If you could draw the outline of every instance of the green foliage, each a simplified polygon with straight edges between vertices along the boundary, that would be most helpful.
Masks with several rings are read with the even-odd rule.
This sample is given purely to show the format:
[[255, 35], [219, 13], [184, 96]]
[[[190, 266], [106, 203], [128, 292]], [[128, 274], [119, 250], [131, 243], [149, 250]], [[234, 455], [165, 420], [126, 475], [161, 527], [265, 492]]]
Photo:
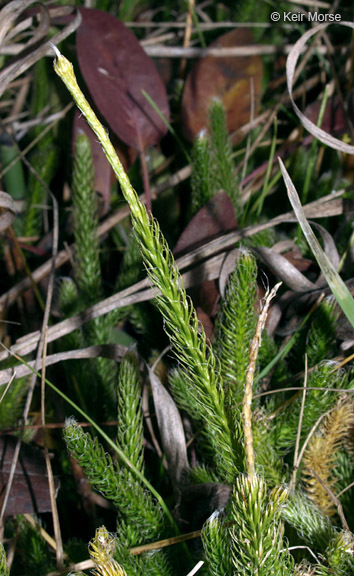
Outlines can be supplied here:
[[125, 538], [123, 533], [119, 526], [118, 527], [116, 538], [116, 548], [115, 557], [126, 572], [127, 576], [169, 576], [172, 574], [171, 567], [166, 554], [162, 551], [158, 551], [152, 552], [138, 556], [132, 556], [123, 542], [125, 542]]
[[203, 130], [196, 138], [193, 144], [192, 163], [191, 192], [193, 213], [195, 213], [205, 205], [213, 196], [216, 192], [215, 174], [212, 162], [209, 139], [207, 133]]
[[2, 543], [0, 541], [0, 576], [8, 576], [8, 572], [6, 562], [6, 555], [4, 547]]
[[58, 306], [65, 316], [69, 317], [79, 312], [80, 308], [79, 295], [77, 285], [71, 277], [65, 277], [60, 280], [58, 291]]
[[324, 551], [328, 543], [335, 536], [335, 530], [330, 521], [329, 517], [324, 515], [303, 492], [298, 491], [291, 494], [282, 512], [282, 516], [289, 524], [295, 528], [298, 534], [306, 544], [320, 551]]
[[354, 572], [353, 545], [354, 542], [352, 534], [345, 532], [340, 532], [335, 535], [329, 543], [323, 558], [321, 558], [323, 564], [316, 566], [313, 572], [314, 576], [331, 576], [334, 574], [337, 576], [353, 576]]
[[216, 188], [224, 190], [229, 196], [234, 204], [236, 216], [241, 216], [241, 199], [239, 193], [239, 183], [234, 173], [235, 168], [232, 156], [232, 147], [229, 138], [226, 125], [226, 116], [225, 109], [221, 101], [215, 99], [211, 104], [209, 110], [209, 116], [211, 139], [211, 152], [215, 173]]
[[336, 320], [336, 315], [334, 311], [334, 304], [333, 300], [324, 300], [314, 314], [309, 331], [307, 336], [306, 351], [308, 358], [308, 362], [309, 366], [313, 366], [324, 360], [332, 357], [334, 351], [334, 347], [336, 336], [335, 330]]
[[[338, 398], [338, 393], [320, 390], [316, 391], [317, 388], [352, 389], [354, 382], [349, 379], [347, 374], [334, 370], [335, 366], [334, 363], [327, 362], [321, 364], [308, 375], [308, 381], [307, 386], [309, 389], [306, 394], [306, 403], [303, 418], [301, 432], [301, 442], [303, 442], [313, 426], [321, 415], [334, 406]], [[277, 451], [281, 454], [287, 453], [294, 448], [296, 440], [299, 418], [301, 407], [301, 397], [297, 395], [290, 404], [279, 413], [276, 420], [273, 431], [273, 444]], [[315, 390], [310, 390], [310, 388], [315, 388]]]
[[75, 242], [75, 276], [80, 292], [80, 296], [86, 307], [96, 303], [102, 295], [102, 285], [99, 255], [99, 244], [96, 231], [98, 223], [96, 198], [93, 186], [93, 167], [90, 141], [84, 133], [78, 135], [75, 144], [75, 150], [72, 187], [73, 193], [73, 222]]
[[325, 557], [332, 572], [338, 576], [354, 576], [354, 562], [353, 551], [354, 539], [352, 534], [343, 531], [334, 536], [333, 538], [329, 543], [325, 553]]
[[233, 544], [232, 551], [232, 559], [237, 575], [266, 576], [270, 574], [281, 576], [292, 574], [294, 563], [284, 544], [283, 537], [283, 528], [280, 518], [283, 506], [288, 496], [287, 491], [281, 488], [277, 488], [268, 493], [266, 483], [259, 477], [255, 476], [252, 481], [248, 477], [240, 476], [236, 481], [231, 501], [231, 515], [235, 525], [231, 532]]
[[37, 236], [41, 233], [42, 217], [43, 211], [47, 202], [47, 191], [42, 182], [48, 187], [54, 175], [57, 165], [57, 151], [52, 143], [43, 142], [30, 157], [32, 167], [35, 171], [35, 175], [31, 172], [29, 177], [27, 199], [24, 234], [29, 237]]
[[84, 433], [73, 419], [67, 419], [64, 431], [64, 437], [69, 451], [83, 468], [88, 479], [92, 485], [96, 489], [112, 502], [121, 516], [134, 527], [133, 542], [130, 542], [130, 546], [156, 539], [160, 536], [165, 526], [165, 521], [161, 510], [158, 505], [130, 470], [113, 460], [96, 438], [92, 438], [89, 433]]
[[[218, 333], [214, 351], [207, 343], [204, 331], [199, 325], [195, 310], [188, 298], [172, 255], [156, 220], [150, 218], [137, 196], [96, 119], [91, 116], [91, 122], [109, 158], [120, 182], [125, 199], [129, 202], [133, 228], [149, 278], [157, 290], [156, 305], [164, 320], [164, 327], [179, 363], [179, 369], [170, 376], [171, 387], [179, 404], [193, 419], [199, 436], [198, 446], [219, 479], [234, 484], [228, 513], [232, 523], [231, 539], [219, 517], [213, 515], [204, 528], [202, 538], [209, 574], [219, 574], [256, 575], [261, 576], [295, 574], [296, 567], [283, 539], [281, 516], [288, 493], [280, 486], [284, 476], [281, 454], [294, 448], [298, 427], [300, 404], [295, 400], [290, 411], [284, 410], [276, 424], [267, 421], [267, 409], [254, 427], [258, 452], [257, 468], [275, 487], [270, 491], [261, 475], [240, 476], [240, 471], [244, 468], [240, 412], [237, 407], [242, 398], [249, 366], [249, 347], [255, 331], [256, 269], [255, 260], [247, 252], [241, 254], [237, 269], [231, 276], [224, 304], [217, 321]], [[82, 456], [83, 443], [75, 440], [75, 455], [88, 474], [91, 483], [113, 500], [118, 510], [118, 536], [128, 547], [143, 537], [151, 538], [162, 528], [160, 518], [156, 521], [149, 497], [143, 503], [144, 490], [129, 468], [120, 468], [105, 455], [97, 442], [86, 437], [84, 442], [87, 456]], [[141, 428], [139, 400], [134, 408], [129, 396], [132, 385], [137, 395], [135, 378], [124, 364], [120, 376], [118, 418], [123, 425], [117, 439], [125, 452], [140, 467], [141, 446], [136, 444]], [[222, 106], [215, 103], [211, 110], [211, 151], [213, 159], [220, 168], [218, 173], [219, 183], [231, 195], [236, 189], [230, 148], [225, 128], [225, 116]], [[301, 441], [325, 409], [333, 405], [335, 395], [308, 391], [309, 404], [304, 414]], [[330, 381], [331, 387], [345, 386], [344, 378], [331, 370], [324, 363], [311, 373], [308, 384], [310, 388], [322, 388]], [[288, 520], [295, 526], [303, 527], [304, 519], [298, 519], [298, 510], [293, 509], [293, 518], [288, 507]], [[200, 465], [194, 478], [210, 479], [207, 469]], [[122, 408], [129, 412], [129, 405], [136, 412], [125, 421]], [[116, 478], [125, 496], [124, 501], [117, 494]], [[202, 166], [206, 152], [205, 143], [199, 158]], [[161, 573], [164, 558], [156, 568], [156, 574]], [[141, 519], [150, 531], [142, 533]], [[80, 100], [80, 109], [85, 110], [85, 102]], [[319, 516], [313, 513], [319, 529]], [[336, 535], [329, 523], [330, 535]], [[271, 467], [276, 467], [277, 472], [272, 474]], [[103, 467], [105, 471], [103, 487], [102, 482]], [[128, 433], [128, 420], [132, 427]], [[67, 438], [70, 450], [72, 442]]]
[[[96, 194], [93, 185], [94, 174], [91, 147], [88, 137], [83, 133], [78, 135], [75, 144], [75, 152], [73, 170], [73, 225], [75, 241], [75, 255], [74, 264], [75, 278], [78, 289], [76, 310], [74, 304], [74, 289], [69, 283], [63, 284], [61, 298], [67, 307], [71, 301], [70, 308], [74, 311], [78, 311], [94, 304], [102, 298], [103, 293], [99, 245], [97, 234], [98, 219]], [[109, 360], [100, 357], [94, 362], [95, 379], [90, 388], [86, 387], [84, 394], [87, 404], [92, 412], [97, 414], [97, 400], [98, 388], [102, 386], [104, 393], [104, 408], [106, 415], [111, 415], [114, 396], [115, 365]], [[93, 320], [83, 331], [78, 333], [81, 346], [93, 344], [103, 344], [108, 342], [115, 319], [114, 315]], [[66, 293], [62, 293], [65, 287]]]
[[203, 545], [208, 573], [211, 576], [227, 576], [231, 574], [233, 569], [230, 551], [232, 544], [230, 533], [230, 529], [226, 528], [219, 514], [215, 513], [204, 524], [201, 536]]
[[124, 253], [116, 283], [116, 290], [120, 291], [129, 286], [131, 286], [138, 281], [142, 270], [143, 270], [143, 266], [138, 244], [134, 235], [131, 235], [127, 246]]
[[[279, 350], [279, 348], [273, 337], [269, 335], [266, 329], [265, 329], [262, 335], [262, 345], [259, 351], [259, 366], [261, 372], [276, 356]], [[273, 369], [271, 376], [273, 382], [285, 380], [288, 375], [289, 371], [288, 367], [283, 358], [277, 362]]]
[[18, 552], [16, 556], [16, 561], [11, 569], [12, 576], [22, 576], [24, 573], [29, 574], [46, 574], [51, 571], [55, 570], [55, 557], [48, 547], [38, 528], [35, 528], [24, 519], [24, 517], [19, 515], [16, 519], [17, 525], [17, 532], [18, 536], [17, 540]]
[[[51, 181], [54, 176], [57, 166], [58, 151], [55, 146], [54, 141], [53, 132], [49, 130], [39, 141], [35, 149], [31, 154], [29, 159], [34, 172], [30, 171], [26, 196], [26, 211], [24, 223], [24, 235], [30, 237], [39, 235], [41, 231], [42, 220], [42, 216], [47, 200], [47, 190], [45, 186], [49, 187]], [[32, 116], [35, 117], [42, 114], [48, 104], [50, 98], [49, 85], [50, 87], [47, 63], [44, 58], [36, 63], [34, 70], [34, 82], [32, 100]], [[31, 134], [33, 138], [41, 136], [41, 131], [43, 131], [43, 126], [38, 126], [32, 129]]]
[[[28, 379], [24, 378], [17, 379], [14, 379], [6, 393], [0, 404], [0, 424], [2, 429], [13, 426], [22, 415], [24, 401], [28, 388]], [[3, 388], [1, 394], [3, 393]]]
[[257, 269], [256, 260], [249, 251], [242, 250], [237, 258], [235, 270], [230, 275], [226, 290], [226, 293], [218, 312], [215, 328], [216, 340], [214, 345], [215, 353], [219, 360], [220, 364], [221, 375], [224, 382], [226, 402], [233, 410], [242, 400], [244, 391], [246, 372], [249, 360], [249, 345], [254, 335], [257, 317], [255, 309], [257, 287], [256, 283]]
[[237, 217], [241, 216], [241, 199], [239, 193], [239, 182], [235, 175], [235, 167], [232, 155], [232, 148], [227, 130], [226, 121], [226, 113], [222, 102], [216, 99], [211, 104], [209, 110], [209, 135], [204, 131], [198, 135], [193, 145], [192, 160], [192, 177], [191, 181], [192, 203], [192, 209], [194, 214], [201, 208], [220, 190], [224, 190], [232, 200]]
[[135, 354], [129, 353], [124, 358], [120, 366], [117, 390], [118, 394], [118, 423], [117, 442], [133, 465], [142, 472], [144, 471], [143, 450], [143, 421], [141, 391], [140, 376], [137, 358]]
[[[169, 373], [168, 381], [178, 404], [192, 421], [192, 442], [188, 452], [193, 466], [185, 482], [232, 484], [232, 495], [224, 510], [218, 509], [219, 499], [207, 503], [216, 509], [203, 526], [201, 536], [207, 573], [211, 576], [257, 576], [306, 574], [305, 563], [297, 566], [287, 547], [282, 520], [286, 520], [291, 537], [297, 532], [307, 545], [316, 548], [321, 564], [307, 567], [313, 574], [352, 573], [352, 558], [348, 553], [352, 544], [352, 536], [338, 531], [331, 522], [300, 490], [289, 496], [285, 484], [290, 476], [301, 411], [301, 396], [281, 393], [270, 400], [244, 398], [246, 376], [258, 369], [249, 365], [250, 345], [256, 330], [257, 268], [255, 259], [246, 249], [241, 249], [236, 269], [231, 275], [216, 321], [214, 343], [209, 344], [158, 222], [148, 215], [120, 164], [103, 128], [76, 94], [80, 108], [89, 118], [119, 180], [125, 200], [129, 203], [134, 235], [125, 250], [116, 287], [120, 290], [138, 281], [143, 263], [156, 293], [155, 303], [179, 366]], [[98, 398], [118, 421], [115, 444], [106, 434], [105, 439], [121, 456], [115, 459], [96, 438], [85, 432], [72, 419], [66, 422], [64, 435], [69, 451], [82, 467], [91, 485], [112, 502], [116, 511], [116, 535], [106, 535], [113, 546], [106, 563], [96, 562], [96, 574], [109, 574], [120, 565], [128, 576], [166, 576], [183, 573], [174, 561], [173, 552], [165, 553], [162, 549], [133, 556], [128, 548], [172, 536], [168, 521], [170, 511], [154, 488], [156, 482], [173, 507], [171, 484], [161, 465], [152, 470], [149, 450], [144, 451], [144, 434], [139, 363], [135, 354], [129, 352], [121, 362], [118, 379], [112, 365], [99, 359], [85, 379], [81, 373], [77, 388], [85, 387], [85, 401], [94, 414]], [[92, 183], [92, 157], [87, 139], [80, 136], [76, 144], [74, 184], [75, 281], [62, 282], [60, 301], [62, 309], [68, 315], [93, 304], [104, 296], [97, 237], [97, 211]], [[214, 101], [210, 110], [210, 135], [197, 138], [193, 153], [192, 204], [195, 211], [202, 206], [221, 188], [229, 194], [240, 217], [241, 205], [222, 103]], [[301, 447], [319, 417], [336, 405], [339, 389], [353, 387], [348, 376], [334, 371], [334, 363], [323, 363], [310, 372], [300, 436]], [[334, 340], [334, 317], [326, 303], [314, 319], [303, 345], [312, 367], [328, 357], [328, 338]], [[121, 318], [120, 312], [76, 332], [77, 345], [108, 342], [111, 336], [113, 319]], [[255, 474], [245, 475], [245, 441], [240, 408], [242, 401], [249, 409], [249, 422], [244, 421], [252, 432], [256, 457]], [[135, 308], [124, 311], [143, 335], [142, 348], [149, 340], [154, 319], [144, 317], [147, 308]], [[288, 376], [285, 386], [292, 385], [292, 364], [284, 359], [269, 381], [255, 382], [254, 388], [268, 389], [270, 382]], [[264, 364], [278, 352], [278, 341], [266, 337], [259, 363]], [[105, 561], [105, 549], [101, 550], [98, 536], [90, 548], [91, 558], [93, 549]], [[173, 486], [175, 500], [181, 504], [184, 486]], [[308, 562], [307, 552], [298, 552], [300, 560]], [[347, 470], [341, 479], [343, 487], [349, 482]], [[195, 512], [198, 502], [191, 502], [191, 514]], [[299, 347], [294, 353], [298, 371]], [[147, 479], [148, 474], [154, 476], [150, 485]], [[156, 353], [149, 347], [148, 357]], [[118, 248], [125, 244], [119, 237]], [[335, 388], [336, 392], [321, 389]]]
[[191, 413], [196, 422], [203, 426], [202, 433], [209, 447], [210, 455], [225, 479], [233, 479], [237, 471], [237, 462], [239, 455], [235, 452], [234, 443], [224, 407], [224, 392], [216, 367], [216, 360], [212, 349], [207, 346], [204, 329], [200, 330], [197, 316], [192, 304], [188, 299], [173, 257], [156, 221], [148, 219], [146, 212], [141, 212], [140, 207], [136, 216], [132, 211], [133, 224], [148, 275], [153, 284], [159, 291], [155, 301], [158, 308], [164, 319], [164, 328], [170, 340], [177, 358], [185, 374], [184, 391], [187, 397], [182, 397], [179, 390], [174, 390], [182, 406], [186, 404], [192, 408]]
[[259, 474], [268, 484], [271, 487], [283, 485], [286, 480], [286, 476], [284, 462], [275, 449], [272, 441], [271, 432], [267, 424], [262, 421], [262, 417], [266, 419], [266, 415], [264, 415], [262, 409], [258, 414], [255, 410], [255, 419], [253, 431], [254, 435], [254, 444], [256, 459], [256, 468]]

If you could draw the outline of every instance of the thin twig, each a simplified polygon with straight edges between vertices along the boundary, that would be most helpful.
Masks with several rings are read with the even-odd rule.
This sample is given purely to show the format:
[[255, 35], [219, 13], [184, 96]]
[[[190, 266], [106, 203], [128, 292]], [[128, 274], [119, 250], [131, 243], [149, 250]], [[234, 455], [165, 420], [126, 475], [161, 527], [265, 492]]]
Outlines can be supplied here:
[[295, 447], [294, 457], [293, 472], [291, 481], [289, 487], [290, 492], [295, 488], [297, 471], [298, 469], [297, 465], [298, 453], [300, 442], [302, 426], [303, 417], [305, 405], [306, 392], [308, 376], [308, 361], [307, 354], [305, 354], [305, 370], [302, 399], [300, 412], [298, 426], [296, 442]]
[[245, 445], [246, 465], [250, 480], [252, 482], [255, 472], [255, 462], [253, 445], [252, 422], [252, 389], [259, 348], [261, 344], [262, 332], [264, 328], [269, 308], [271, 301], [275, 296], [282, 283], [280, 282], [274, 286], [272, 290], [265, 295], [262, 310], [259, 316], [257, 323], [255, 335], [250, 345], [249, 354], [249, 362], [246, 373], [245, 382], [245, 389], [243, 403], [243, 420]]
[[332, 491], [330, 488], [317, 473], [315, 470], [311, 469], [309, 471], [316, 479], [321, 485], [330, 497], [334, 504], [336, 505], [339, 517], [340, 517], [342, 523], [343, 529], [349, 532], [350, 532], [350, 529], [346, 520], [343, 510], [342, 506], [338, 498]]
[[[112, 359], [117, 362], [121, 361], [124, 356], [130, 348], [117, 344], [104, 344], [102, 345], [95, 345], [84, 348], [71, 350], [65, 352], [61, 352], [46, 356], [46, 367], [50, 366], [63, 361], [101, 357]], [[18, 365], [16, 368], [10, 368], [0, 371], [0, 386], [7, 382], [6, 391], [13, 378], [21, 378], [31, 373], [35, 366], [35, 361], [29, 361], [27, 366], [23, 364]], [[11, 378], [10, 382], [7, 381]]]
[[304, 443], [298, 458], [297, 462], [294, 464], [296, 467], [298, 469], [302, 460], [305, 451], [310, 440], [321, 422], [327, 415], [329, 415], [333, 408], [331, 408], [320, 416], [311, 429]]
[[[186, 16], [185, 30], [184, 34], [183, 43], [183, 48], [188, 48], [190, 44], [191, 34], [192, 36], [193, 20], [193, 12], [194, 8], [195, 0], [188, 0], [188, 8]], [[184, 78], [187, 62], [186, 58], [182, 58], [180, 65], [180, 69], [179, 76], [182, 80]]]
[[[153, 58], [189, 58], [193, 59], [198, 58], [202, 58], [209, 56], [222, 58], [229, 57], [247, 57], [256, 55], [281, 54], [289, 54], [294, 46], [286, 44], [282, 46], [268, 45], [253, 45], [223, 48], [205, 48], [191, 47], [185, 48], [178, 46], [166, 46], [162, 45], [148, 46], [144, 48], [146, 54]], [[319, 54], [327, 54], [327, 49], [324, 45], [318, 48]], [[301, 52], [306, 52], [304, 47]]]
[[343, 494], [354, 486], [354, 481], [347, 486], [341, 491], [338, 493], [337, 498], [338, 498]]
[[14, 372], [11, 376], [11, 377], [6, 386], [1, 396], [0, 400], [0, 404], [1, 404], [6, 394], [14, 379], [18, 377], [16, 371], [14, 371]]
[[194, 576], [194, 574], [196, 574], [203, 565], [204, 563], [204, 561], [200, 560], [202, 561], [197, 562], [197, 563], [194, 567], [187, 575], [188, 576]]
[[[44, 433], [44, 453], [48, 478], [48, 485], [50, 497], [54, 531], [56, 544], [56, 552], [57, 568], [61, 570], [64, 566], [63, 551], [63, 546], [59, 520], [58, 509], [56, 503], [56, 493], [52, 468], [47, 444], [46, 436]], [[45, 385], [46, 363], [47, 339], [48, 326], [46, 326], [44, 331], [43, 344], [42, 370], [41, 381], [41, 421], [44, 431], [45, 423]]]

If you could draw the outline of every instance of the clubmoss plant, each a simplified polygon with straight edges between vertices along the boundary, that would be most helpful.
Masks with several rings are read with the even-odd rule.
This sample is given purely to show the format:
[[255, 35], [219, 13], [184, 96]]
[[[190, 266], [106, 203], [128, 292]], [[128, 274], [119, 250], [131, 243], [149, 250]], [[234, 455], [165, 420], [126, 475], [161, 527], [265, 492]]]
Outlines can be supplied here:
[[8, 576], [9, 573], [8, 573], [6, 561], [6, 555], [5, 550], [2, 543], [0, 541], [0, 576]]
[[188, 394], [192, 397], [195, 408], [194, 417], [205, 425], [203, 434], [210, 447], [211, 458], [217, 463], [226, 479], [233, 480], [237, 471], [237, 457], [234, 453], [233, 440], [224, 408], [224, 393], [213, 352], [207, 345], [204, 330], [200, 328], [196, 313], [187, 296], [173, 257], [156, 221], [150, 218], [144, 206], [139, 200], [104, 129], [97, 119], [77, 85], [72, 66], [63, 56], [59, 55], [53, 67], [67, 86], [91, 126], [95, 130], [122, 188], [123, 194], [130, 207], [133, 227], [148, 275], [152, 283], [158, 291], [156, 298], [156, 304], [164, 319], [165, 330], [171, 341], [177, 358], [185, 372]]
[[[26, 195], [26, 212], [24, 220], [24, 236], [31, 237], [40, 235], [43, 217], [43, 212], [47, 198], [47, 189], [44, 187], [49, 185], [55, 173], [58, 160], [58, 154], [54, 142], [53, 131], [48, 131], [45, 136], [40, 138], [35, 150], [30, 157], [31, 165], [34, 171], [29, 173], [28, 187]], [[34, 86], [32, 102], [32, 115], [35, 117], [41, 115], [48, 104], [50, 95], [49, 88], [48, 68], [45, 60], [41, 60], [35, 64], [34, 73]], [[38, 126], [32, 129], [32, 138], [38, 138], [43, 130], [43, 126]]]
[[118, 397], [117, 408], [118, 431], [117, 432], [117, 443], [121, 446], [129, 460], [142, 472], [144, 471], [143, 446], [143, 422], [140, 375], [137, 358], [134, 353], [128, 353], [124, 358], [120, 366], [117, 390]]
[[154, 502], [152, 497], [128, 469], [112, 459], [97, 439], [93, 439], [89, 433], [84, 433], [73, 419], [67, 419], [64, 431], [64, 436], [68, 449], [82, 467], [91, 484], [113, 503], [119, 514], [131, 521], [135, 528], [135, 532], [142, 540], [158, 538], [162, 534], [165, 523], [163, 514], [157, 503]]
[[[284, 534], [284, 520], [321, 551], [323, 562], [308, 567], [310, 573], [326, 573], [334, 568], [352, 570], [348, 551], [352, 536], [345, 537], [299, 488], [291, 494], [281, 483], [286, 475], [288, 454], [293, 456], [297, 436], [302, 447], [315, 423], [337, 404], [339, 390], [353, 386], [348, 377], [334, 370], [334, 363], [322, 363], [308, 376], [308, 388], [301, 430], [298, 435], [301, 400], [299, 395], [290, 398], [284, 393], [268, 403], [253, 399], [254, 376], [257, 370], [258, 351], [269, 305], [279, 285], [265, 297], [258, 321], [254, 309], [256, 294], [256, 266], [253, 257], [246, 251], [241, 252], [238, 265], [231, 277], [217, 322], [217, 340], [214, 348], [208, 343], [193, 306], [185, 291], [181, 276], [157, 221], [152, 218], [138, 198], [104, 130], [79, 89], [70, 63], [56, 50], [55, 71], [63, 80], [97, 136], [120, 183], [123, 194], [130, 207], [133, 230], [147, 274], [156, 290], [155, 303], [164, 320], [164, 325], [179, 365], [169, 379], [176, 400], [193, 421], [202, 455], [202, 459], [191, 473], [189, 479], [233, 485], [231, 496], [223, 511], [219, 510], [208, 519], [201, 533], [205, 556], [207, 573], [211, 575], [259, 576], [304, 574], [304, 563], [297, 567], [288, 549]], [[143, 440], [140, 384], [136, 358], [130, 354], [122, 362], [118, 382], [118, 422], [117, 443], [121, 459], [114, 459], [94, 437], [85, 434], [72, 418], [67, 421], [64, 433], [69, 450], [83, 468], [91, 484], [113, 503], [117, 511], [117, 529], [114, 558], [129, 576], [138, 574], [162, 576], [172, 573], [168, 555], [161, 549], [133, 558], [128, 547], [149, 543], [171, 534], [170, 514], [161, 498], [144, 477]], [[272, 463], [277, 462], [278, 474], [271, 475], [266, 468], [268, 454]], [[336, 435], [332, 447], [337, 448], [339, 440]]]
[[257, 269], [256, 260], [249, 251], [243, 250], [239, 254], [235, 268], [231, 274], [227, 286], [226, 293], [218, 313], [215, 330], [216, 335], [215, 352], [220, 362], [221, 372], [225, 388], [226, 402], [233, 410], [241, 402], [243, 397], [248, 363], [249, 345], [255, 332], [256, 324], [256, 281]]
[[286, 489], [278, 488], [269, 492], [264, 482], [260, 477], [254, 476], [251, 481], [249, 477], [241, 476], [236, 481], [231, 502], [231, 512], [234, 523], [231, 533], [233, 542], [232, 555], [233, 564], [236, 570], [236, 574], [254, 576], [265, 576], [269, 574], [280, 576], [293, 573], [294, 562], [287, 550], [282, 537], [284, 528], [281, 519], [281, 510], [288, 496]]
[[83, 305], [89, 306], [95, 303], [101, 298], [103, 293], [100, 261], [99, 256], [99, 244], [96, 232], [98, 223], [96, 195], [93, 186], [94, 173], [90, 141], [85, 134], [81, 133], [76, 137], [75, 148], [72, 191], [73, 195], [73, 225], [75, 241], [75, 277], [80, 293], [80, 297], [83, 301]]
[[196, 138], [193, 145], [192, 160], [193, 172], [192, 170], [191, 186], [192, 210], [194, 214], [210, 200], [217, 191], [215, 182], [214, 171], [212, 166], [210, 144], [207, 132], [204, 129]]
[[339, 401], [336, 405], [326, 417], [316, 434], [311, 439], [304, 454], [303, 463], [303, 469], [302, 473], [308, 494], [315, 504], [326, 514], [330, 516], [336, 514], [336, 506], [325, 487], [333, 490], [335, 481], [333, 474], [333, 470], [336, 454], [349, 438], [351, 430], [354, 426], [354, 405], [349, 397]]
[[[59, 291], [59, 301], [62, 311], [70, 315], [98, 302], [103, 296], [103, 292], [99, 244], [96, 231], [98, 224], [96, 193], [93, 186], [94, 180], [94, 169], [90, 142], [86, 134], [82, 133], [76, 137], [73, 170], [73, 181], [72, 185], [73, 201], [73, 228], [75, 240], [74, 266], [75, 282], [71, 279], [62, 280]], [[98, 416], [102, 411], [98, 411], [98, 387], [102, 387], [104, 391], [104, 411], [106, 416], [111, 416], [114, 397], [115, 364], [105, 358], [98, 358], [94, 365], [95, 379], [89, 378], [89, 374], [83, 375], [81, 366], [77, 368], [79, 372], [78, 379], [90, 382], [90, 387], [87, 386], [81, 391], [85, 406]], [[72, 348], [78, 348], [93, 344], [104, 344], [110, 340], [110, 336], [115, 320], [112, 315], [94, 320], [84, 329], [77, 330], [66, 339]]]
[[220, 100], [214, 99], [209, 108], [209, 132], [203, 131], [198, 135], [193, 145], [192, 160], [192, 165], [193, 169], [191, 182], [192, 200], [192, 209], [194, 214], [201, 208], [220, 190], [224, 190], [232, 200], [237, 218], [241, 216], [242, 203], [239, 193], [239, 182], [235, 174], [235, 166], [232, 155], [232, 148], [227, 130], [225, 109], [223, 104]]
[[235, 167], [232, 156], [232, 148], [227, 130], [226, 121], [226, 112], [223, 104], [219, 99], [214, 99], [209, 108], [209, 116], [211, 139], [211, 153], [213, 161], [213, 167], [215, 171], [216, 183], [216, 187], [225, 191], [230, 197], [234, 205], [236, 216], [240, 218], [241, 212], [241, 198], [239, 194], [239, 182], [235, 175]]
[[201, 536], [205, 553], [208, 569], [210, 576], [229, 576], [233, 571], [233, 565], [230, 550], [232, 548], [232, 544], [230, 530], [226, 525], [224, 516], [222, 512], [215, 512], [204, 524]]

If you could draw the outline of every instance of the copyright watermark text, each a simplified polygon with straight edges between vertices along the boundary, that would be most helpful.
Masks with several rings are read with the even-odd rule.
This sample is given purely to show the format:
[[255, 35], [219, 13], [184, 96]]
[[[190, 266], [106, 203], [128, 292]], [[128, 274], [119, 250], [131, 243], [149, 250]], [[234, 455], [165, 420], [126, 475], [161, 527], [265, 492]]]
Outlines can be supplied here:
[[304, 22], [308, 21], [309, 22], [321, 23], [332, 22], [339, 22], [342, 20], [342, 16], [340, 14], [313, 12], [275, 12], [277, 11], [271, 13], [270, 18], [272, 22]]

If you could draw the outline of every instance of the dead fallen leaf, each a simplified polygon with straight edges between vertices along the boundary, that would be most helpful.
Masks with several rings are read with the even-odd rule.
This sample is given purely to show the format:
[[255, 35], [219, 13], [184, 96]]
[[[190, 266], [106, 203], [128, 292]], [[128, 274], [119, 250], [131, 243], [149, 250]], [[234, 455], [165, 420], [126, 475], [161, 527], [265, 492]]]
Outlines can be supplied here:
[[110, 127], [124, 143], [137, 149], [141, 149], [139, 137], [144, 147], [157, 144], [167, 131], [166, 126], [142, 94], [142, 89], [148, 93], [164, 116], [169, 120], [169, 107], [165, 88], [153, 62], [146, 54], [132, 32], [112, 15], [95, 9], [80, 8], [82, 23], [77, 32], [77, 51], [80, 68], [88, 88], [97, 107]]
[[[20, 453], [15, 472], [14, 480], [7, 505], [5, 515], [7, 516], [19, 514], [32, 513], [38, 514], [50, 511], [51, 507], [46, 465], [43, 453], [40, 449], [22, 442]], [[1, 464], [0, 473], [0, 504], [1, 506], [10, 471], [17, 439], [11, 436], [7, 435], [0, 437], [0, 460]], [[59, 480], [55, 477], [55, 487], [57, 493], [59, 486]]]
[[181, 417], [178, 409], [173, 399], [154, 372], [153, 368], [148, 368], [149, 375], [152, 391], [157, 421], [164, 453], [167, 459], [169, 472], [173, 483], [179, 485], [184, 474], [189, 468], [184, 430]]
[[176, 507], [176, 515], [178, 521], [185, 531], [192, 531], [200, 529], [209, 516], [217, 510], [224, 509], [229, 500], [232, 491], [232, 487], [224, 484], [210, 482], [208, 483], [183, 486], [180, 491], [179, 498]]
[[173, 252], [177, 255], [202, 245], [205, 241], [209, 241], [223, 233], [237, 229], [237, 221], [235, 215], [234, 207], [230, 198], [224, 191], [220, 191], [199, 210], [189, 223], [181, 235]]
[[[199, 210], [189, 223], [181, 235], [174, 250], [174, 254], [178, 254], [195, 249], [200, 246], [223, 233], [237, 229], [237, 221], [235, 215], [234, 207], [230, 198], [224, 191], [220, 191]], [[217, 304], [220, 296], [215, 280], [209, 280], [197, 285], [189, 291], [197, 311], [198, 318], [202, 324], [206, 332], [208, 339], [212, 341], [213, 331], [213, 324], [212, 319], [215, 315], [217, 310]]]
[[[261, 83], [263, 71], [262, 59], [258, 56], [226, 57], [217, 57], [208, 56], [198, 61], [186, 80], [182, 103], [183, 120], [186, 137], [192, 141], [201, 130], [207, 127], [208, 121], [208, 109], [211, 102], [214, 98], [219, 98], [223, 102], [226, 112], [227, 125], [229, 132], [235, 131], [250, 120], [251, 96], [250, 79], [253, 78], [255, 115], [259, 104], [261, 93]], [[220, 37], [209, 47], [224, 48], [254, 44], [251, 32], [245, 29], [235, 29]]]

